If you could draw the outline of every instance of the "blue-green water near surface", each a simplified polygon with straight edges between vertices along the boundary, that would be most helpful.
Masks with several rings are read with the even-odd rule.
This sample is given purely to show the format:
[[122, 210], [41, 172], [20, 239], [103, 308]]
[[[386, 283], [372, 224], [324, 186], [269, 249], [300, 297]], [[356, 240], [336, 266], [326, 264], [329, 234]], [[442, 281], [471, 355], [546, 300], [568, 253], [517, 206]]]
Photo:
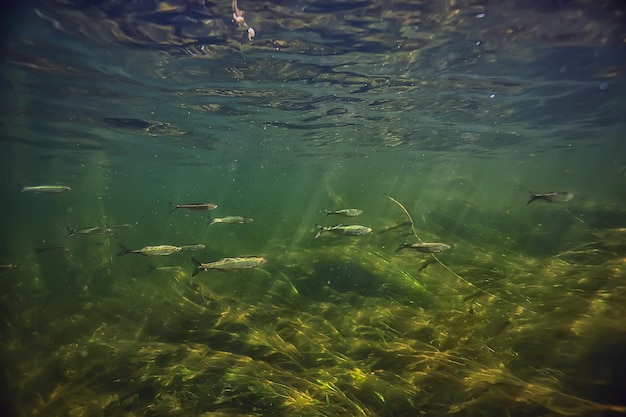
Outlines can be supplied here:
[[[614, 416], [626, 414], [626, 273], [625, 16], [620, 1], [296, 1], [129, 1], [31, 1], [3, 7], [0, 250], [3, 416]], [[194, 272], [193, 258], [205, 263], [241, 256], [261, 256], [267, 261], [254, 269]], [[122, 247], [205, 245], [197, 251], [184, 249], [167, 256], [118, 255]], [[363, 225], [373, 231], [359, 236], [316, 234], [316, 225]], [[422, 242], [447, 244], [450, 249], [432, 254], [398, 246]], [[58, 193], [21, 192], [18, 186], [67, 185], [72, 191]], [[172, 210], [170, 204], [217, 203], [212, 211]], [[207, 224], [226, 215], [252, 217], [247, 224]], [[530, 201], [530, 193], [564, 192], [559, 201]], [[324, 210], [362, 209], [357, 217], [324, 216]]]

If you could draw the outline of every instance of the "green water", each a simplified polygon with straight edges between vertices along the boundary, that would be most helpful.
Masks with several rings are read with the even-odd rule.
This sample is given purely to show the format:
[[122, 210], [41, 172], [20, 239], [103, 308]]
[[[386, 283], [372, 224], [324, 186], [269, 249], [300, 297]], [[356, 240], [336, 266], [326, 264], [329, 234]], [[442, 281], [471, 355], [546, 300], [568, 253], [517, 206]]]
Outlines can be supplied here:
[[[253, 41], [232, 20], [232, 3], [34, 2], [4, 11], [0, 156], [0, 259], [3, 415], [90, 416], [614, 416], [626, 414], [626, 326], [626, 209], [623, 16], [618, 2], [504, 2], [487, 6], [442, 0], [434, 2], [250, 2], [237, 5], [257, 34]], [[203, 263], [238, 256], [262, 256], [268, 261], [258, 268], [232, 272], [208, 271], [193, 277], [192, 256]], [[163, 256], [118, 255], [121, 245], [132, 249], [160, 245], [204, 244], [206, 249]], [[365, 236], [316, 235], [315, 225], [359, 224], [374, 229]], [[398, 248], [398, 244], [420, 241], [446, 243], [451, 249], [434, 255]], [[568, 191], [575, 196], [568, 202], [528, 201], [530, 192]], [[58, 194], [19, 192], [17, 185], [68, 185], [72, 191]], [[67, 228], [111, 227], [112, 235], [70, 237]], [[170, 203], [217, 203], [213, 211], [170, 210]], [[251, 216], [248, 225], [208, 224], [212, 217]], [[324, 216], [324, 209], [362, 208], [359, 217]]]

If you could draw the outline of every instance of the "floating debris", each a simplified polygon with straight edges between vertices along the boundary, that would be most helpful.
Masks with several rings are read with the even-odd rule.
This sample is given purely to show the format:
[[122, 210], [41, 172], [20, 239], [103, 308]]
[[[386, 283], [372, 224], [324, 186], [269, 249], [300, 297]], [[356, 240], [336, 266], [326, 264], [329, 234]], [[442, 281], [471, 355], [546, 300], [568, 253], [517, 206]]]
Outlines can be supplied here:
[[233, 19], [238, 26], [242, 26], [247, 29], [247, 33], [249, 41], [252, 41], [256, 35], [256, 31], [245, 22], [244, 13], [241, 9], [238, 8], [237, 0], [232, 0]]

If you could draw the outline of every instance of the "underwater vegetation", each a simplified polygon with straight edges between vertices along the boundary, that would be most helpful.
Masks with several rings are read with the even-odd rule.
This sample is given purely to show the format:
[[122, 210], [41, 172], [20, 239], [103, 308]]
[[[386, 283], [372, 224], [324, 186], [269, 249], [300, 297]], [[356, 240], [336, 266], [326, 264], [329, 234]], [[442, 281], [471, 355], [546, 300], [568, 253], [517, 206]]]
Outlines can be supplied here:
[[[396, 236], [419, 239], [413, 219], [403, 205], [392, 199], [389, 210], [398, 212], [387, 226], [365, 237], [330, 237], [324, 243], [311, 237], [310, 246], [285, 250], [287, 242], [264, 254], [269, 262], [258, 268], [232, 272], [207, 272], [191, 278], [191, 266], [148, 271], [113, 269], [106, 288], [95, 284], [102, 276], [83, 277], [79, 287], [36, 289], [18, 282], [25, 267], [3, 273], [3, 357], [12, 359], [4, 365], [10, 412], [16, 415], [76, 416], [388, 416], [443, 415], [575, 416], [618, 415], [626, 413], [623, 395], [625, 368], [622, 349], [626, 344], [624, 266], [624, 229], [614, 228], [587, 230], [581, 222], [570, 233], [594, 240], [548, 257], [534, 257], [515, 247], [503, 247], [491, 252], [476, 241], [457, 239], [445, 253], [394, 252]], [[499, 239], [499, 230], [481, 230]]]

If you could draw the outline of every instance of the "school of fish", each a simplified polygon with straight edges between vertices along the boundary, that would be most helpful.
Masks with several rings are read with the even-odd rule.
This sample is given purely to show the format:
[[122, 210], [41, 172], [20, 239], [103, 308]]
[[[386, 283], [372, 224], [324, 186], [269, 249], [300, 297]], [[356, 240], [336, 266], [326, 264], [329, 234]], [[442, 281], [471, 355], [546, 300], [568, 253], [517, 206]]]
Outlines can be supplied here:
[[[194, 268], [191, 276], [195, 276], [200, 272], [212, 270], [223, 271], [234, 271], [255, 268], [265, 264], [268, 260], [261, 256], [249, 256], [226, 257], [210, 262], [202, 262], [192, 257]], [[120, 244], [119, 256], [134, 254], [146, 257], [160, 257], [172, 255], [181, 252], [193, 252], [205, 250], [206, 245], [198, 243], [179, 245], [162, 244], [158, 245], [148, 245], [132, 249]], [[373, 233], [373, 228], [357, 224], [339, 224], [326, 226], [315, 223], [315, 240], [324, 234], [343, 236], [364, 236]], [[413, 243], [402, 242], [398, 240], [399, 245], [395, 253], [405, 249], [427, 254], [438, 254], [448, 250], [452, 247], [446, 243], [420, 241]], [[112, 236], [117, 228], [131, 228], [129, 223], [109, 226], [90, 226], [78, 228], [67, 227], [69, 236]], [[72, 188], [66, 185], [38, 185], [24, 186], [18, 183], [19, 193], [58, 194], [70, 192]], [[551, 203], [562, 203], [570, 201], [574, 196], [572, 192], [560, 191], [559, 192], [531, 193], [527, 205], [539, 200]], [[200, 202], [198, 203], [170, 203], [170, 214], [179, 209], [191, 211], [210, 211], [217, 208], [218, 204], [210, 202]], [[253, 219], [247, 216], [230, 215], [221, 217], [210, 217], [208, 225], [220, 224], [235, 225], [243, 225], [252, 223]], [[336, 216], [348, 218], [357, 217], [363, 215], [363, 210], [356, 208], [343, 208], [334, 210], [322, 209], [323, 217]], [[62, 253], [69, 252], [69, 248], [62, 246], [51, 246], [38, 249], [37, 253]], [[178, 265], [151, 266], [151, 270], [162, 271], [179, 271], [183, 269]], [[4, 273], [19, 269], [19, 264], [10, 263], [0, 265], [0, 272]], [[395, 227], [387, 227], [380, 232], [393, 231]]]

